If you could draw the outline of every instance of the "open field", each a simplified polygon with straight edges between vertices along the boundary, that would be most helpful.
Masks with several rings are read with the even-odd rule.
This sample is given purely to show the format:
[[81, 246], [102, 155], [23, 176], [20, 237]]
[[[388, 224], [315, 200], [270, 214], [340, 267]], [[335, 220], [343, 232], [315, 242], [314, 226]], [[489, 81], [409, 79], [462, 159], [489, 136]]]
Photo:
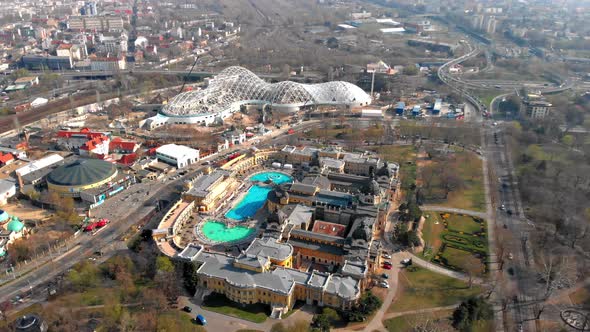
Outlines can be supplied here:
[[471, 289], [466, 282], [439, 274], [419, 267], [412, 267], [413, 272], [405, 268], [399, 275], [400, 286], [396, 295], [396, 298], [388, 310], [390, 312], [403, 312], [413, 310], [430, 308], [453, 305], [459, 303], [466, 298], [480, 294], [482, 291], [481, 287], [473, 285]]
[[[450, 207], [484, 212], [485, 208], [485, 192], [483, 184], [482, 161], [477, 155], [469, 151], [461, 151], [459, 152], [449, 153], [443, 156], [436, 156], [426, 162], [420, 162], [418, 165], [418, 173], [425, 201], [430, 204], [435, 204]], [[450, 189], [445, 185], [444, 178], [446, 169], [453, 169], [453, 176], [459, 176], [459, 179], [452, 179], [454, 185]]]
[[413, 330], [413, 328], [428, 321], [433, 323], [443, 331], [452, 330], [450, 318], [452, 314], [452, 310], [441, 310], [430, 313], [411, 314], [400, 316], [390, 319], [384, 320], [383, 324], [389, 332], [409, 332]]

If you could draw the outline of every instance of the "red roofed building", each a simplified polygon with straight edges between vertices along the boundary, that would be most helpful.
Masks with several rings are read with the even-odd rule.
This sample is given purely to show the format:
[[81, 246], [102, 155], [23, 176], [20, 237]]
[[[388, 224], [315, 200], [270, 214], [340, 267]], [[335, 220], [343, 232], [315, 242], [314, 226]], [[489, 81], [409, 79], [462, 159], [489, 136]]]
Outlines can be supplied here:
[[78, 153], [82, 156], [105, 155], [107, 155], [109, 151], [109, 146], [110, 140], [105, 134], [100, 136], [94, 137], [87, 141], [81, 146], [80, 145]]
[[59, 131], [57, 134], [57, 145], [64, 149], [76, 152], [81, 155], [107, 155], [109, 152], [110, 138], [110, 134], [99, 132], [91, 132], [88, 128], [84, 128], [79, 131]]
[[137, 159], [137, 155], [134, 153], [131, 154], [123, 155], [117, 162], [121, 164], [126, 165], [128, 166], [133, 164]]
[[338, 224], [324, 221], [316, 220], [313, 226], [312, 232], [334, 236], [345, 237], [346, 225]]
[[124, 141], [120, 138], [118, 137], [111, 140], [111, 141], [109, 145], [109, 149], [112, 153], [129, 154], [133, 153], [139, 148], [139, 144], [135, 142], [131, 141]]
[[4, 153], [0, 152], [0, 165], [5, 166], [3, 165], [7, 165], [11, 163], [15, 160], [14, 156], [10, 153], [2, 154]]

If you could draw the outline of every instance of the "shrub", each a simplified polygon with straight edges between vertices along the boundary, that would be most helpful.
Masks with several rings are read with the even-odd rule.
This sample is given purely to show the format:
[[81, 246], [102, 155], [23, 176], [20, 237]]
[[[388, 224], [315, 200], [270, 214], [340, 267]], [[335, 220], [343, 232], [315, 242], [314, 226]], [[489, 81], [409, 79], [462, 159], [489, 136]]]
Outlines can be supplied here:
[[452, 319], [453, 321], [453, 326], [460, 331], [472, 331], [474, 323], [480, 320], [487, 320], [493, 318], [493, 313], [492, 306], [480, 297], [472, 297], [461, 303], [459, 307], [454, 311]]

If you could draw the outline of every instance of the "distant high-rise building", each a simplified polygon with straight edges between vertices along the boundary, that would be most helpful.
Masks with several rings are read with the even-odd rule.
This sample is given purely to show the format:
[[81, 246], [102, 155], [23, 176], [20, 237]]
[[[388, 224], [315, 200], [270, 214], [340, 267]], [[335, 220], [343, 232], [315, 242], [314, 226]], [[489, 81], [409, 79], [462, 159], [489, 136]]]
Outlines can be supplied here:
[[83, 7], [80, 10], [80, 14], [82, 15], [89, 16], [93, 16], [98, 15], [97, 5], [96, 2], [90, 1], [86, 1], [88, 2], [85, 2]]
[[493, 16], [489, 16], [487, 17], [486, 17], [484, 25], [485, 31], [489, 34], [493, 34], [496, 32], [497, 22], [498, 22], [496, 18]]

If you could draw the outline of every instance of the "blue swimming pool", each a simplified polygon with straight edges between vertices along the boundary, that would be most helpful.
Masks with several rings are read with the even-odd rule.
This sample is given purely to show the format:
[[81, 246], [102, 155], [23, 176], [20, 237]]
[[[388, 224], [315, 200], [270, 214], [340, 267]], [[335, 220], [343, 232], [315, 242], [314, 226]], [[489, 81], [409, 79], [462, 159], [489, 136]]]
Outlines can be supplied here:
[[269, 180], [270, 180], [276, 184], [280, 184], [288, 182], [290, 182], [293, 180], [291, 176], [282, 173], [276, 172], [263, 172], [254, 175], [248, 180], [252, 181], [256, 181], [265, 182]]
[[[268, 194], [272, 189], [269, 187], [253, 185], [248, 191], [241, 201], [229, 211], [225, 215], [225, 217], [236, 220], [244, 220], [255, 215], [258, 210], [263, 206], [267, 198]], [[259, 173], [253, 176], [248, 180], [255, 181], [265, 182], [269, 180], [277, 184], [280, 184], [293, 181], [291, 176], [282, 173], [276, 172], [262, 172], [264, 173]]]

